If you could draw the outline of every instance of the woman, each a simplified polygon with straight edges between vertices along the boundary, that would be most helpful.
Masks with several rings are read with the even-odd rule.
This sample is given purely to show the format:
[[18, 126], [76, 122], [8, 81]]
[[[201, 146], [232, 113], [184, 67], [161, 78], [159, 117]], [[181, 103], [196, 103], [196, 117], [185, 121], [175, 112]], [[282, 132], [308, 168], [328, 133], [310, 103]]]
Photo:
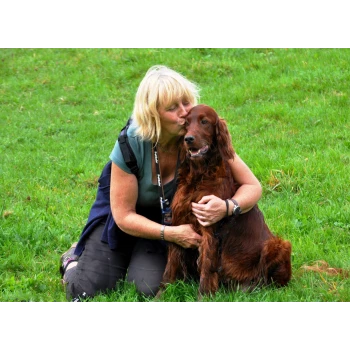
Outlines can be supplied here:
[[[61, 258], [61, 270], [66, 288], [68, 298], [82, 296], [94, 296], [98, 292], [115, 288], [117, 282], [127, 277], [127, 281], [134, 282], [138, 291], [148, 296], [157, 294], [166, 263], [166, 242], [172, 242], [189, 249], [199, 248], [202, 237], [192, 230], [191, 225], [171, 226], [169, 208], [175, 189], [179, 144], [184, 133], [185, 119], [191, 108], [197, 104], [198, 87], [178, 73], [164, 66], [155, 66], [150, 68], [140, 84], [135, 98], [132, 123], [127, 131], [128, 139], [136, 157], [139, 170], [138, 178], [132, 174], [125, 162], [118, 141], [110, 156], [112, 161], [111, 174], [104, 171], [100, 179], [100, 188], [105, 188], [110, 197], [110, 204], [99, 218], [97, 225], [90, 225], [88, 230], [84, 230], [77, 247], [73, 246]], [[241, 186], [233, 198], [243, 213], [251, 209], [260, 198], [262, 190], [259, 182], [244, 162], [237, 156], [231, 161], [232, 175]], [[227, 209], [225, 201], [214, 196], [205, 196], [197, 203], [193, 203], [193, 213], [201, 224], [207, 226], [217, 222], [226, 216]], [[232, 213], [234, 205], [232, 201], [229, 212]]]

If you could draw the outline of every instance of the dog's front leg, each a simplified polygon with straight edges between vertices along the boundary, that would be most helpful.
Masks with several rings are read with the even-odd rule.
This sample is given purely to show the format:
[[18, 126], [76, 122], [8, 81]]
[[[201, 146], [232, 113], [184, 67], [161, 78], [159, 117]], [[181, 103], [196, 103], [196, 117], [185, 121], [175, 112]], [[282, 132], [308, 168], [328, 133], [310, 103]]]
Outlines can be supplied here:
[[186, 275], [187, 271], [186, 270], [184, 253], [185, 253], [183, 248], [173, 243], [169, 243], [168, 251], [168, 255], [166, 267], [163, 275], [162, 284], [163, 288], [167, 283], [172, 283], [179, 279], [183, 279]]
[[213, 235], [212, 230], [205, 229], [202, 233], [202, 241], [201, 245], [199, 249], [199, 254], [198, 265], [200, 276], [200, 282], [199, 291], [200, 295], [211, 294], [215, 294], [218, 289], [219, 284], [218, 267], [218, 241]]
[[183, 267], [184, 254], [183, 249], [179, 246], [170, 242], [168, 248], [168, 253], [167, 262], [158, 293], [156, 295], [156, 299], [159, 299], [163, 293], [165, 289], [167, 284], [175, 282], [175, 280], [184, 276], [185, 272], [181, 271]]

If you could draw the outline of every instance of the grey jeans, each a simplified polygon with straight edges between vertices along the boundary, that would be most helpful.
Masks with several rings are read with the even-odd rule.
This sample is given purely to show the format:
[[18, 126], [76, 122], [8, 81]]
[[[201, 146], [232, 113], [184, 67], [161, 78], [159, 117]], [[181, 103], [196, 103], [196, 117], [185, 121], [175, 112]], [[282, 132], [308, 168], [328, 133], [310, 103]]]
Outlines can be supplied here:
[[79, 259], [78, 264], [67, 271], [64, 276], [66, 284], [66, 289], [67, 299], [75, 298], [83, 295], [84, 292], [86, 296], [92, 297], [99, 293], [114, 289], [118, 281], [126, 279], [130, 282], [134, 282], [138, 291], [147, 296], [155, 295], [159, 289], [166, 263], [167, 253], [167, 249], [160, 241], [137, 238], [125, 234], [121, 237], [116, 250], [111, 250], [107, 243], [103, 243], [100, 239], [104, 226], [100, 224], [88, 238], [83, 252]]

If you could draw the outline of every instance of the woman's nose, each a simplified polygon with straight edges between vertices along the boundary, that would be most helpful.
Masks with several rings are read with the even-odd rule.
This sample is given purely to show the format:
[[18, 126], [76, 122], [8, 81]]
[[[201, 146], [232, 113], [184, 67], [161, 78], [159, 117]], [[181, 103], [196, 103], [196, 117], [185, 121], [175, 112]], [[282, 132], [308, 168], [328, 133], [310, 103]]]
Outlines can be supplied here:
[[180, 108], [180, 117], [185, 117], [187, 116], [189, 112], [192, 107], [192, 106], [193, 105], [189, 104], [184, 105], [182, 102], [179, 106]]

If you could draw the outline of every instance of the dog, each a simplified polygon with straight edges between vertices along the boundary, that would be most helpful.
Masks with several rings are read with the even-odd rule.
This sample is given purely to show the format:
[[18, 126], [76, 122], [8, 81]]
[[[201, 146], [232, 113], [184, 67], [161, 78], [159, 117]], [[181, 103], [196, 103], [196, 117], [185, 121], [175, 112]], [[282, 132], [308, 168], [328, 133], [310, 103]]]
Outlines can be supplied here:
[[235, 289], [251, 290], [256, 287], [273, 283], [277, 286], [286, 286], [290, 280], [292, 272], [291, 267], [291, 246], [290, 242], [273, 235], [266, 224], [262, 213], [256, 204], [251, 210], [236, 217], [228, 216], [217, 223], [207, 227], [201, 226], [191, 211], [191, 202], [198, 202], [204, 195], [214, 195], [222, 199], [231, 198], [240, 186], [234, 182], [231, 169], [228, 160], [233, 159], [235, 154], [226, 122], [218, 116], [214, 109], [206, 105], [198, 105], [193, 107], [186, 118], [186, 131], [184, 138], [183, 146], [180, 151], [180, 163], [178, 171], [177, 189], [172, 202], [172, 225], [191, 224], [194, 231], [202, 236], [202, 242], [199, 249], [185, 249], [173, 243], [169, 243], [167, 262], [161, 285], [160, 294], [165, 289], [167, 284], [172, 283], [179, 279], [193, 278], [199, 280], [199, 295], [215, 295], [221, 283]]

